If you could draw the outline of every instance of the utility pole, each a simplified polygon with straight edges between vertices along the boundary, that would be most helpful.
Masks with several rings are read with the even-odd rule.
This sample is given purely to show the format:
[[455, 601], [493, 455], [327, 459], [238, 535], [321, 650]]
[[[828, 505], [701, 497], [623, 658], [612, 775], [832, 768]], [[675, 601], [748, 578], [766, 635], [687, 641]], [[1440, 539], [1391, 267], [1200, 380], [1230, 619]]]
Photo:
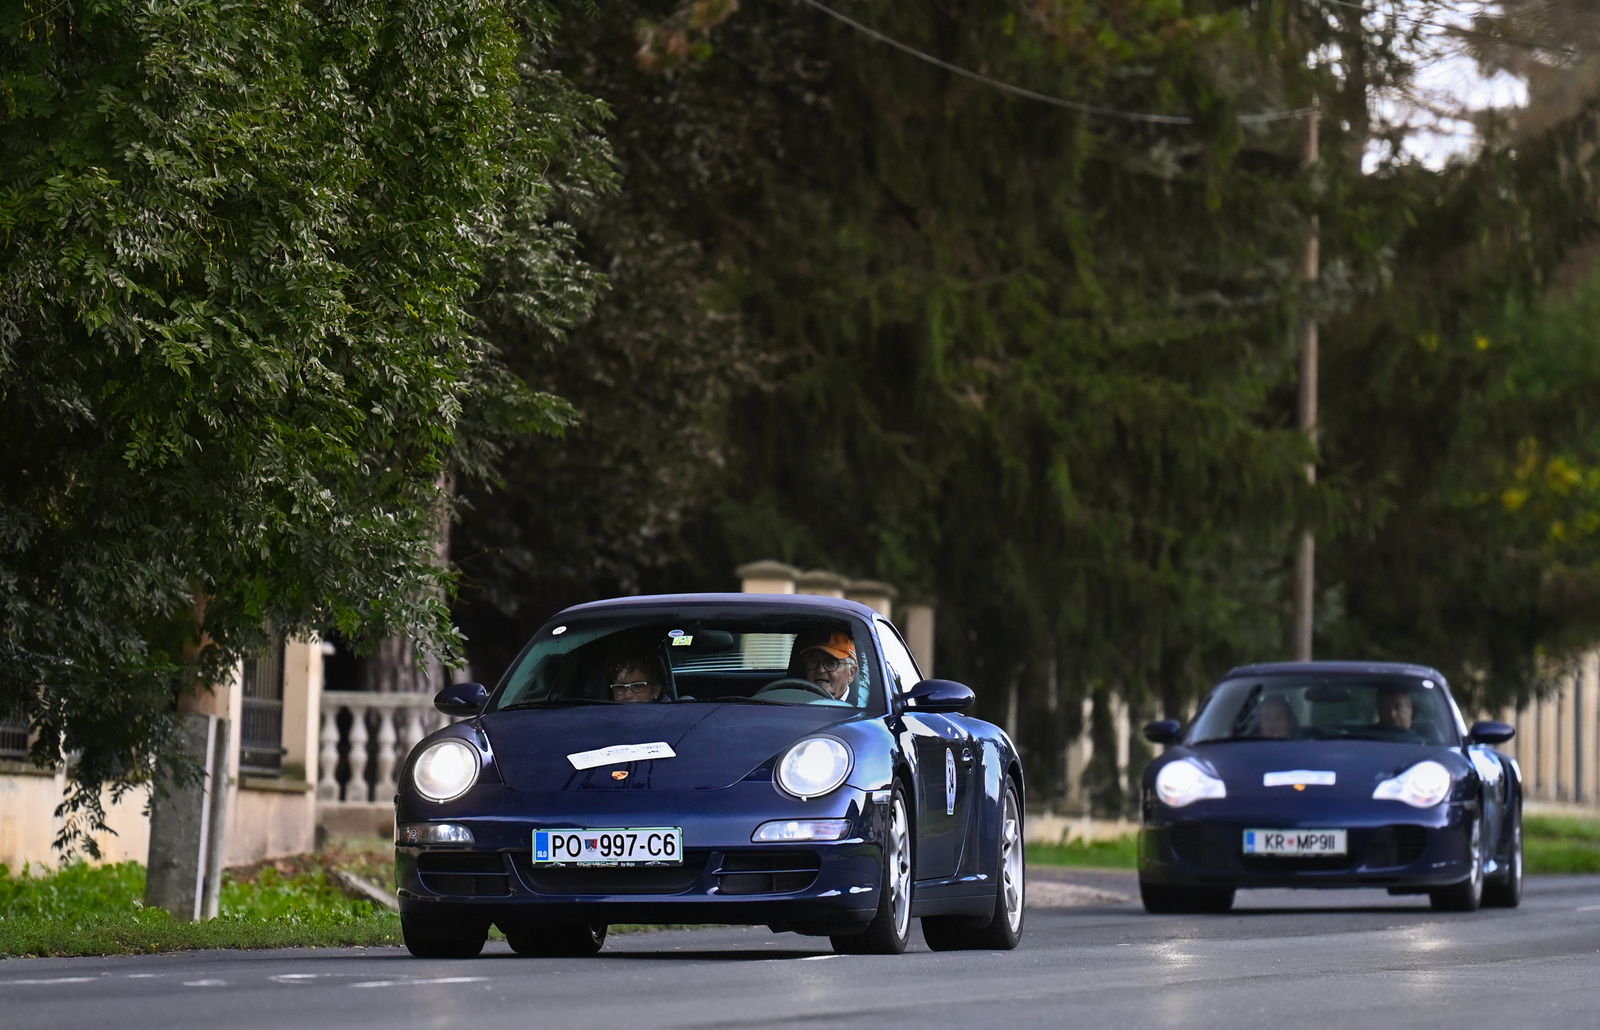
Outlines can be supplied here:
[[[1318, 402], [1318, 326], [1309, 301], [1310, 295], [1319, 277], [1319, 217], [1313, 212], [1307, 226], [1301, 265], [1302, 293], [1299, 318], [1300, 326], [1298, 425], [1315, 448], [1317, 442]], [[1315, 581], [1315, 534], [1309, 526], [1301, 530], [1295, 565], [1293, 596], [1293, 647], [1296, 660], [1309, 662], [1312, 658]], [[1318, 161], [1319, 109], [1314, 106], [1303, 118], [1302, 164], [1309, 174]], [[1304, 473], [1309, 484], [1316, 483], [1316, 462], [1306, 462]]]

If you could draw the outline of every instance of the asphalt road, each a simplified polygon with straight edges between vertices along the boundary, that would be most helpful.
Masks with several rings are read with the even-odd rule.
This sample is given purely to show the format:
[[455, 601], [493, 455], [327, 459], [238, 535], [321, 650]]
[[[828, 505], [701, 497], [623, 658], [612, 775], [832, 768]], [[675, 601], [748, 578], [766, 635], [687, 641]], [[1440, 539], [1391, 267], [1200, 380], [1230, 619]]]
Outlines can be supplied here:
[[[1600, 1026], [1600, 876], [1530, 879], [1522, 909], [1448, 915], [1431, 913], [1424, 901], [1372, 892], [1245, 892], [1234, 914], [1202, 917], [1147, 917], [1133, 902], [1030, 911], [1024, 945], [1013, 953], [930, 953], [916, 936], [912, 953], [896, 957], [835, 957], [824, 941], [755, 928], [670, 931], [613, 937], [596, 959], [519, 959], [497, 943], [474, 961], [420, 961], [394, 949], [206, 953], [97, 959], [37, 959], [0, 961], [0, 1027], [134, 1030], [200, 1027], [253, 1028], [470, 1026], [475, 1028], [836, 1027], [910, 1028], [1081, 1027], [1351, 1028], [1500, 1026], [1520, 1029]], [[1108, 890], [1127, 882], [1102, 878], [1091, 885]]]

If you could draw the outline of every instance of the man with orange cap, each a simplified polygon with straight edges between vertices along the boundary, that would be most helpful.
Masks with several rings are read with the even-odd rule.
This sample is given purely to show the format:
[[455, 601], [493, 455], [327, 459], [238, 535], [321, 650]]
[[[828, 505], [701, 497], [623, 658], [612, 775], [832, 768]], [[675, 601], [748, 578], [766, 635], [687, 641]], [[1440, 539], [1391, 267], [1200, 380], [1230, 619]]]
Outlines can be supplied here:
[[855, 680], [858, 667], [857, 653], [852, 638], [846, 632], [833, 632], [827, 639], [804, 648], [799, 654], [802, 676], [828, 691], [833, 698], [843, 700]]

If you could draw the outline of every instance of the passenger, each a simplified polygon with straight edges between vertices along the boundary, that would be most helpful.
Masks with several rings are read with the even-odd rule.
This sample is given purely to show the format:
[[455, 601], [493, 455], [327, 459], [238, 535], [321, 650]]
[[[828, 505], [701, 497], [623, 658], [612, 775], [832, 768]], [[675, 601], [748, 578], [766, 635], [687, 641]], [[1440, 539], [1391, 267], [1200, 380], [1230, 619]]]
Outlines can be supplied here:
[[802, 677], [827, 690], [835, 700], [843, 700], [855, 680], [858, 667], [857, 652], [850, 635], [844, 632], [834, 632], [825, 641], [805, 647], [799, 655]]
[[1414, 700], [1407, 689], [1401, 686], [1387, 685], [1379, 688], [1376, 695], [1377, 725], [1386, 728], [1411, 731], [1414, 714]]
[[665, 679], [660, 658], [646, 653], [622, 655], [608, 663], [607, 670], [609, 689], [613, 700], [621, 702], [655, 702], [663, 697]]
[[1264, 738], [1285, 740], [1293, 738], [1298, 729], [1298, 721], [1289, 703], [1282, 696], [1275, 695], [1264, 698], [1256, 712], [1256, 736]]

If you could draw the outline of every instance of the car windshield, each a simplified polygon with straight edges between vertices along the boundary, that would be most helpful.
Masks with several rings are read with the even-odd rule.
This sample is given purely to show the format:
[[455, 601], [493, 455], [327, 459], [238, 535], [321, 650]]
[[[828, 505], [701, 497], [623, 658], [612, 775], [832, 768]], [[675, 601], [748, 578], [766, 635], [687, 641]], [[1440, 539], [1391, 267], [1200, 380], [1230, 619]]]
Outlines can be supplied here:
[[757, 705], [814, 705], [853, 708], [870, 708], [881, 693], [867, 625], [850, 617], [780, 612], [732, 616], [724, 609], [703, 614], [687, 609], [593, 616], [545, 625], [509, 671], [487, 710], [634, 703], [713, 703]]
[[1188, 744], [1218, 741], [1364, 739], [1449, 746], [1456, 745], [1458, 734], [1452, 707], [1442, 686], [1429, 679], [1397, 675], [1317, 675], [1283, 674], [1237, 678], [1220, 683], [1209, 695], [1187, 736]]

